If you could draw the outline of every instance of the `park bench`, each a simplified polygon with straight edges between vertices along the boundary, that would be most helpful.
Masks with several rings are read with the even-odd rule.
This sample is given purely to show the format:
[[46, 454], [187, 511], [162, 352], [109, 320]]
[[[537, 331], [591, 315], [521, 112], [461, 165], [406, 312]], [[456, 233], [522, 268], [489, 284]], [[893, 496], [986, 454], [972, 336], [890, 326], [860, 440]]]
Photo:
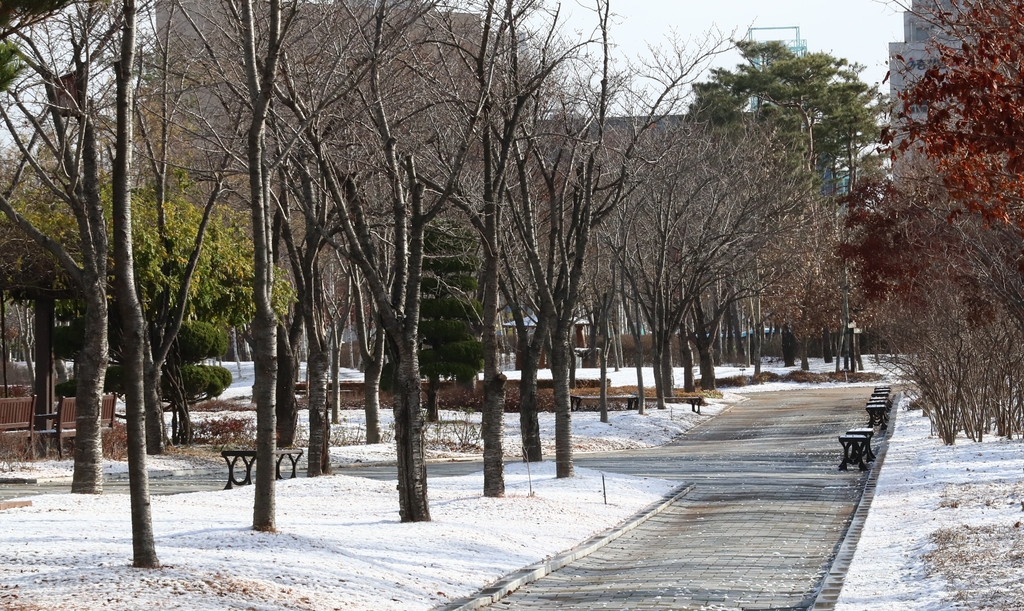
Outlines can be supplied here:
[[[58, 401], [56, 411], [52, 413], [37, 415], [35, 433], [42, 437], [56, 439], [58, 457], [63, 458], [63, 440], [76, 438], [76, 397], [63, 397]], [[116, 395], [102, 395], [101, 406], [100, 424], [101, 428], [112, 428], [115, 416]]]
[[35, 402], [35, 397], [0, 398], [0, 431], [27, 431], [31, 437], [33, 427], [33, 414]]
[[[231, 489], [235, 486], [252, 485], [252, 468], [257, 458], [257, 452], [253, 450], [225, 450], [220, 453], [227, 463], [229, 469], [228, 480], [225, 490]], [[284, 479], [281, 475], [281, 464], [286, 456], [290, 461], [291, 467], [291, 479], [297, 477], [296, 466], [303, 453], [303, 449], [278, 449], [273, 452], [276, 464], [275, 469], [275, 479]], [[243, 462], [245, 469], [245, 479], [240, 481], [236, 480], [234, 472], [239, 460]]]
[[665, 403], [688, 403], [691, 407], [691, 411], [699, 415], [701, 414], [701, 406], [706, 405], [703, 397], [699, 396], [693, 397], [665, 397], [664, 399]]
[[869, 417], [868, 427], [873, 428], [878, 427], [883, 430], [887, 428], [887, 424], [888, 418], [886, 405], [877, 403], [869, 403], [866, 407]]
[[[607, 395], [606, 399], [608, 403], [620, 403], [625, 402], [627, 405], [627, 410], [633, 410], [637, 409], [638, 403], [638, 398], [634, 395]], [[578, 411], [582, 410], [584, 402], [591, 403], [600, 401], [600, 395], [571, 395], [571, 411]]]
[[865, 460], [868, 456], [870, 451], [870, 438], [865, 435], [854, 434], [856, 435], [847, 434], [839, 436], [839, 441], [843, 449], [843, 459], [839, 466], [839, 470], [846, 471], [849, 464], [857, 464], [860, 470], [863, 471], [868, 469]]
[[846, 431], [846, 435], [861, 435], [867, 437], [868, 439], [866, 458], [868, 462], [873, 461], [876, 457], [872, 451], [870, 443], [874, 433], [874, 429], [870, 428], [857, 428]]

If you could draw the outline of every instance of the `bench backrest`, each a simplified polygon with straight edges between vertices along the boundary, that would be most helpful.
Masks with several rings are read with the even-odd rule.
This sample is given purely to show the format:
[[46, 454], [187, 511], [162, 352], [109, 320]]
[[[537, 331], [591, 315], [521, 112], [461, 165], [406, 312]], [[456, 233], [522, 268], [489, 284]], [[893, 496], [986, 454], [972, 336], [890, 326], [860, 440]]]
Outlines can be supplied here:
[[57, 411], [59, 421], [56, 427], [59, 430], [72, 430], [76, 429], [76, 401], [75, 397], [64, 397], [60, 399]]
[[115, 408], [117, 399], [116, 395], [103, 395], [101, 405], [101, 419], [100, 421], [101, 427], [105, 427], [112, 428], [115, 415]]
[[[62, 397], [58, 410], [60, 430], [76, 430], [76, 401], [75, 397]], [[116, 400], [116, 395], [102, 395], [101, 404], [100, 426], [105, 427], [112, 428], [114, 419]]]
[[6, 398], [0, 399], [0, 430], [28, 430], [32, 428], [32, 424], [35, 400], [34, 397], [19, 397], [17, 398]]

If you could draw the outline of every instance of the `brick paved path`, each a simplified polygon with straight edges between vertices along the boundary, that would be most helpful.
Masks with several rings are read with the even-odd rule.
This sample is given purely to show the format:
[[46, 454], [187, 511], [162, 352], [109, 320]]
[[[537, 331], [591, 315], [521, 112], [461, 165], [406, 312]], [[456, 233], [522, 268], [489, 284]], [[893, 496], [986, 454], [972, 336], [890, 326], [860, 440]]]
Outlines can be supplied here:
[[696, 489], [671, 508], [593, 554], [522, 589], [490, 608], [512, 610], [689, 609], [808, 609], [858, 499], [863, 476], [858, 471], [838, 472], [840, 457], [837, 435], [865, 421], [863, 406], [870, 388], [759, 394], [696, 429], [676, 444], [624, 460], [622, 455], [579, 459], [580, 466], [696, 482]]

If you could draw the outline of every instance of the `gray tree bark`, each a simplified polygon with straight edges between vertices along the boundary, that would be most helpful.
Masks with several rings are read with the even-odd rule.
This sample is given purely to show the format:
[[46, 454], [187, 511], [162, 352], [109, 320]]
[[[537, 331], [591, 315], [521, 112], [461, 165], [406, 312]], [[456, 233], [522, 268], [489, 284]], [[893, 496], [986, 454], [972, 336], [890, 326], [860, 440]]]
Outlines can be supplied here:
[[127, 423], [128, 458], [133, 551], [133, 565], [137, 568], [157, 568], [159, 564], [153, 535], [146, 458], [144, 375], [144, 360], [146, 327], [141, 304], [135, 285], [130, 174], [132, 169], [132, 156], [134, 117], [134, 67], [137, 7], [134, 0], [122, 0], [122, 36], [120, 54], [116, 68], [116, 138], [112, 182], [112, 204], [114, 237], [115, 285], [121, 320], [122, 341], [121, 358], [125, 373], [124, 383]]

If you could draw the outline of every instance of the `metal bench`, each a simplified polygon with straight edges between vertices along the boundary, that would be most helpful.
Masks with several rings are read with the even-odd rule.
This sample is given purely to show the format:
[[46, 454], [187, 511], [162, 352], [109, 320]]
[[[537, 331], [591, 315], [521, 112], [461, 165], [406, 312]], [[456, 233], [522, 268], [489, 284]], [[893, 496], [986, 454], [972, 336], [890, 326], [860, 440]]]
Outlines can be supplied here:
[[844, 456], [842, 461], [839, 466], [839, 470], [846, 471], [849, 464], [857, 464], [860, 470], [864, 471], [868, 469], [865, 460], [870, 450], [870, 438], [864, 435], [850, 435], [849, 434], [839, 436], [839, 441], [843, 449]]
[[664, 400], [667, 403], [688, 403], [691, 407], [691, 411], [697, 414], [701, 414], [701, 406], [707, 405], [702, 396], [696, 396], [694, 397], [665, 397]]
[[[638, 403], [638, 398], [634, 395], [607, 395], [606, 400], [610, 403], [617, 403], [626, 402], [627, 406], [627, 410], [633, 410], [637, 409]], [[582, 411], [583, 401], [591, 402], [600, 400], [600, 395], [571, 395], [571, 411]]]
[[[227, 484], [225, 490], [231, 489], [236, 486], [248, 485], [252, 484], [252, 468], [257, 458], [257, 450], [225, 450], [220, 453], [227, 463], [229, 471]], [[275, 469], [275, 477], [279, 480], [284, 479], [281, 475], [281, 464], [285, 457], [289, 458], [291, 465], [291, 479], [297, 478], [296, 466], [303, 453], [303, 449], [280, 449], [273, 452], [276, 464]], [[237, 463], [241, 459], [245, 467], [245, 479], [240, 481], [236, 479], [234, 473]]]
[[866, 458], [868, 462], [872, 462], [876, 457], [871, 448], [870, 442], [874, 434], [874, 429], [870, 428], [857, 428], [846, 431], [846, 435], [862, 435], [868, 438], [867, 454]]
[[873, 428], [878, 427], [883, 430], [887, 428], [888, 416], [887, 414], [888, 410], [884, 404], [869, 404], [866, 407], [869, 417], [868, 427]]

